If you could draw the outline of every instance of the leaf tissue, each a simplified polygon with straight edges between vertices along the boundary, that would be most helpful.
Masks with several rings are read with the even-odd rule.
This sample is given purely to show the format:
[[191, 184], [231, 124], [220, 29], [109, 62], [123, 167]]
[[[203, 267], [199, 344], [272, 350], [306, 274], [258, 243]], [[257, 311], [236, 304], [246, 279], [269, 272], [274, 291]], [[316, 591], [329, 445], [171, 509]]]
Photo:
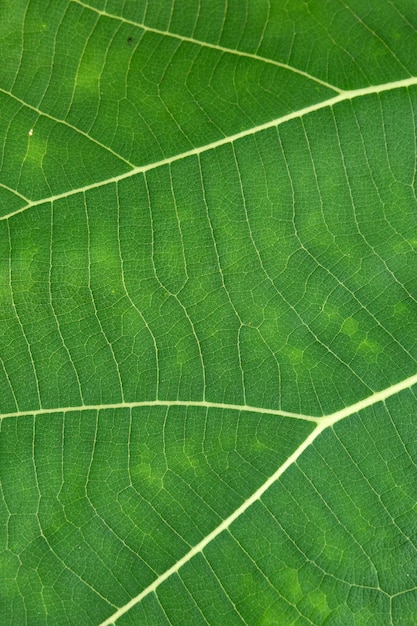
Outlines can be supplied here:
[[417, 13], [414, 0], [152, 0], [3, 0], [0, 4], [0, 472], [0, 623], [17, 626], [256, 625], [410, 626], [417, 623], [417, 260], [416, 137], [417, 113]]

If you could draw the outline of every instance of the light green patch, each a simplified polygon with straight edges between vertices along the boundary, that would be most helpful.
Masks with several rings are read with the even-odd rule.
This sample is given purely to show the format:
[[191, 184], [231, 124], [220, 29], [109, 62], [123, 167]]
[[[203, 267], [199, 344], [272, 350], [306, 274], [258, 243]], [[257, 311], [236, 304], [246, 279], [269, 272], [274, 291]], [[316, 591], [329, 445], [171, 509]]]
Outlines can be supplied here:
[[32, 130], [33, 134], [28, 136], [28, 147], [25, 159], [28, 163], [39, 165], [37, 166], [42, 167], [43, 159], [44, 159], [48, 149], [48, 144], [46, 138], [41, 136], [40, 133], [36, 133], [36, 129], [28, 130], [29, 134]]
[[114, 268], [117, 264], [117, 258], [106, 240], [103, 238], [102, 242], [96, 243], [91, 248], [90, 258], [92, 263], [99, 265], [104, 271], [112, 269], [114, 272]]
[[[310, 592], [306, 598], [307, 602], [316, 616], [316, 620], [319, 615], [323, 618], [327, 616], [330, 611], [328, 603], [326, 594], [321, 591], [319, 588]], [[320, 621], [315, 622], [320, 624]]]
[[329, 322], [341, 321], [342, 319], [342, 315], [341, 315], [339, 307], [335, 305], [328, 303], [327, 303], [323, 306], [322, 311], [322, 315], [327, 317]]
[[291, 601], [295, 604], [303, 597], [303, 591], [302, 591], [299, 579], [299, 570], [295, 569], [287, 569], [285, 573], [286, 585], [288, 589]]
[[101, 68], [99, 63], [98, 63], [93, 60], [84, 63], [77, 75], [77, 80], [76, 84], [77, 88], [77, 98], [81, 97], [81, 93], [93, 95], [96, 94], [97, 90], [100, 73]]
[[409, 309], [406, 303], [403, 302], [399, 302], [394, 305], [394, 314], [399, 317], [410, 314], [409, 313]]
[[131, 474], [133, 482], [138, 481], [138, 485], [144, 482], [149, 486], [149, 484], [153, 488], [158, 490], [163, 489], [164, 485], [164, 477], [165, 471], [161, 471], [161, 469], [156, 469], [155, 466], [150, 463], [141, 463], [134, 467], [131, 468]]
[[255, 439], [252, 445], [252, 449], [257, 452], [261, 452], [267, 449], [269, 447], [258, 439]]
[[358, 347], [358, 352], [362, 354], [366, 360], [370, 363], [376, 363], [379, 355], [383, 353], [383, 349], [381, 344], [371, 339], [367, 338], [360, 343]]
[[299, 365], [303, 364], [304, 360], [304, 350], [294, 347], [286, 347], [285, 350], [286, 355], [290, 361], [293, 365]]
[[358, 323], [352, 316], [344, 321], [341, 328], [341, 332], [351, 337], [357, 333], [358, 329]]

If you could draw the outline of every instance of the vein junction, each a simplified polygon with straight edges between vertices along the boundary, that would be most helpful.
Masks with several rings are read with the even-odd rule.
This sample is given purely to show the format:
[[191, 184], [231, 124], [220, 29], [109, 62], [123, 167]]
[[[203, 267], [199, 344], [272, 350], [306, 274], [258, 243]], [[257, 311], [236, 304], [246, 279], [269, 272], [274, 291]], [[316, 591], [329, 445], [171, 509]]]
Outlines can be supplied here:
[[161, 400], [134, 402], [126, 402], [90, 405], [83, 405], [71, 407], [62, 407], [39, 409], [31, 411], [24, 411], [2, 414], [0, 419], [49, 414], [59, 414], [71, 412], [90, 411], [97, 411], [113, 409], [130, 409], [144, 407], [171, 407], [175, 406], [192, 407], [199, 407], [211, 409], [233, 410], [242, 412], [267, 414], [313, 422], [320, 426], [320, 431], [351, 415], [378, 403], [383, 402], [392, 396], [410, 388], [417, 383], [417, 373], [387, 388], [377, 392], [349, 406], [327, 415], [321, 416], [312, 416], [285, 411], [259, 407], [202, 401]]
[[[316, 422], [316, 426], [310, 434], [276, 471], [273, 475], [268, 478], [248, 499], [201, 541], [197, 544], [171, 567], [162, 574], [140, 593], [126, 604], [115, 612], [106, 620], [100, 626], [109, 626], [131, 609], [148, 595], [156, 591], [159, 586], [195, 556], [203, 551], [207, 545], [230, 526], [236, 520], [274, 484], [290, 466], [294, 464], [303, 453], [325, 429], [346, 417], [375, 404], [384, 401], [390, 397], [412, 386], [417, 383], [417, 374], [407, 378], [350, 406], [322, 418], [314, 418], [306, 416], [286, 415]], [[241, 410], [260, 410], [247, 407], [235, 407]], [[284, 415], [282, 411], [268, 411], [280, 415]], [[198, 403], [207, 405], [211, 403]]]

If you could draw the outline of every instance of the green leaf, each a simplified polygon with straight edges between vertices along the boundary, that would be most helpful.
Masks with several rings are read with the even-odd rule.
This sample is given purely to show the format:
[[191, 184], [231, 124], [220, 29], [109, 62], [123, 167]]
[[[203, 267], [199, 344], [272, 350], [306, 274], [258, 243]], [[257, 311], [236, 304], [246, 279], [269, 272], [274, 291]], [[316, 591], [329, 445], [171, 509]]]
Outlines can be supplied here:
[[417, 358], [416, 211], [417, 14], [413, 0], [308, 0], [227, 2], [223, 0], [86, 0], [4, 0], [0, 5], [0, 318], [0, 520], [0, 611], [2, 624], [62, 625], [342, 625], [417, 625], [416, 410]]

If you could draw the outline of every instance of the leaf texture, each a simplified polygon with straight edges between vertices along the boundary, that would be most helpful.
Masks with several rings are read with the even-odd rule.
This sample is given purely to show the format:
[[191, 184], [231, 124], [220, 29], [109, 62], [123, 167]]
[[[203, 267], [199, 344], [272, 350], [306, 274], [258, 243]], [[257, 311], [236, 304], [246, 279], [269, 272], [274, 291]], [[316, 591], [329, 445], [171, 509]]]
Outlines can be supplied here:
[[416, 272], [417, 218], [416, 206], [417, 14], [412, 0], [209, 1], [5, 0], [0, 7], [0, 412], [0, 560], [2, 624], [55, 625], [344, 625], [417, 625], [416, 464], [417, 305]]

